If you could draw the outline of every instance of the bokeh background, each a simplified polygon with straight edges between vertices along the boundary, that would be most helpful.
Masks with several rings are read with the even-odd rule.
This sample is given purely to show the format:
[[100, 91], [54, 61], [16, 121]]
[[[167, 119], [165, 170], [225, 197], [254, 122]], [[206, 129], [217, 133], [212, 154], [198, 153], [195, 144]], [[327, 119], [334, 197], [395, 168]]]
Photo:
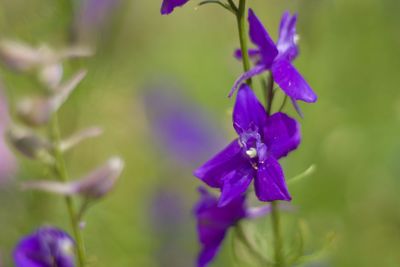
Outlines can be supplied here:
[[[191, 209], [197, 198], [196, 188], [201, 184], [191, 174], [193, 169], [226, 144], [233, 136], [230, 115], [233, 102], [226, 97], [233, 82], [241, 71], [241, 64], [231, 56], [238, 43], [235, 19], [224, 10], [212, 5], [195, 9], [197, 1], [193, 0], [167, 17], [159, 15], [161, 0], [143, 1], [113, 0], [82, 1], [64, 0], [0, 0], [0, 38], [25, 42], [35, 46], [45, 43], [58, 49], [73, 44], [85, 44], [95, 48], [97, 54], [89, 59], [65, 64], [67, 75], [82, 67], [89, 69], [89, 74], [61, 111], [62, 132], [65, 137], [77, 129], [90, 125], [98, 125], [104, 128], [105, 135], [86, 142], [66, 155], [71, 177], [79, 177], [112, 155], [120, 155], [126, 160], [126, 168], [114, 191], [89, 211], [84, 234], [93, 266], [175, 266], [192, 266], [198, 249]], [[303, 141], [300, 149], [282, 161], [287, 177], [293, 177], [315, 163], [316, 170], [311, 176], [290, 187], [296, 212], [287, 216], [288, 221], [299, 217], [306, 232], [305, 245], [307, 253], [324, 249], [314, 266], [400, 266], [400, 76], [400, 0], [249, 0], [249, 5], [253, 7], [276, 40], [280, 16], [284, 10], [298, 11], [301, 55], [295, 63], [320, 97], [315, 105], [301, 105], [305, 116], [302, 120]], [[17, 183], [29, 179], [46, 177], [47, 173], [40, 165], [19, 156], [15, 160], [1, 140], [0, 165], [0, 257], [4, 266], [12, 266], [11, 251], [21, 236], [44, 224], [53, 224], [69, 230], [64, 204], [58, 197], [42, 193], [20, 192]], [[23, 96], [40, 92], [30, 78], [11, 72], [3, 64], [0, 70], [2, 98], [7, 98], [11, 118], [16, 101]], [[228, 237], [214, 266], [233, 266], [232, 248]], [[7, 119], [5, 102], [0, 105], [0, 132], [4, 132]], [[269, 217], [253, 223], [269, 228]], [[286, 111], [297, 117], [292, 107], [287, 106]], [[291, 233], [293, 225], [289, 223], [284, 232]]]

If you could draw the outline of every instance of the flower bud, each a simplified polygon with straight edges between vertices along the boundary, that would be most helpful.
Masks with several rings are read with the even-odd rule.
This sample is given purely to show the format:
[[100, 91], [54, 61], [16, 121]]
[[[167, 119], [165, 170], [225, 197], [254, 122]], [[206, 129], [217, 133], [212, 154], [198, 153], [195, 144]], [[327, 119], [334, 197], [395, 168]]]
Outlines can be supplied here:
[[5, 64], [11, 69], [17, 71], [28, 71], [32, 69], [38, 65], [41, 60], [41, 56], [39, 52], [35, 49], [31, 47], [21, 43], [13, 41], [2, 41], [0, 44], [0, 57]]
[[14, 126], [7, 131], [7, 136], [10, 142], [15, 148], [18, 151], [25, 156], [31, 159], [37, 159], [45, 154], [49, 156], [48, 152], [51, 148], [51, 144], [45, 139], [40, 137], [34, 133], [30, 131], [16, 126]]
[[67, 183], [43, 180], [39, 181], [38, 180], [29, 182], [22, 183], [21, 188], [24, 190], [39, 190], [62, 195], [79, 195], [88, 199], [98, 199], [102, 197], [112, 189], [119, 177], [124, 167], [124, 162], [118, 157], [113, 157], [102, 166], [90, 173], [86, 176], [79, 180]]
[[59, 87], [63, 74], [63, 68], [61, 63], [55, 63], [53, 64], [49, 64], [44, 66], [39, 70], [38, 77], [41, 83], [45, 86], [52, 91]]
[[63, 103], [67, 100], [69, 96], [72, 92], [86, 75], [86, 70], [81, 70], [76, 74], [68, 81], [62, 85], [57, 89], [57, 93], [51, 97], [44, 97], [28, 98], [21, 101], [17, 108], [17, 112], [19, 117], [26, 123], [31, 126], [40, 126], [46, 124], [50, 119], [53, 113], [59, 109]]

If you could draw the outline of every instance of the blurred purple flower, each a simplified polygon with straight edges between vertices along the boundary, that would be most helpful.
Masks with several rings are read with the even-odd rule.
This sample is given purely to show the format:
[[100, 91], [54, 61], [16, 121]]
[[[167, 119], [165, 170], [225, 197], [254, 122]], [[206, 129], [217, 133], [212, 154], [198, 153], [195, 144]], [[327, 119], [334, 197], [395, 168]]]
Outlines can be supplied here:
[[8, 112], [8, 108], [6, 100], [0, 88], [0, 187], [9, 181], [11, 177], [15, 174], [17, 165], [15, 157], [7, 146], [5, 139], [6, 131], [7, 126], [9, 122]]
[[173, 12], [173, 10], [177, 7], [183, 6], [185, 4], [190, 0], [163, 0], [161, 8], [161, 14], [163, 15], [167, 15]]
[[[247, 72], [241, 75], [235, 83], [229, 95], [230, 97], [241, 83], [254, 76], [270, 70], [275, 81], [296, 106], [296, 101], [299, 100], [306, 102], [316, 102], [317, 97], [309, 85], [291, 63], [298, 54], [298, 48], [296, 42], [296, 27], [297, 15], [291, 16], [288, 12], [284, 13], [281, 21], [279, 38], [276, 46], [261, 22], [250, 8], [248, 18], [249, 24], [250, 40], [259, 48], [250, 50], [249, 54], [256, 62], [256, 66]], [[240, 52], [236, 52], [235, 55], [240, 58], [242, 56]]]
[[76, 18], [74, 27], [76, 36], [77, 34], [79, 38], [89, 39], [98, 33], [101, 29], [105, 27], [110, 20], [114, 12], [120, 4], [122, 0], [82, 0], [81, 3], [80, 9]]
[[227, 205], [223, 207], [218, 207], [218, 199], [207, 191], [205, 188], [200, 188], [199, 191], [201, 195], [200, 199], [195, 208], [195, 212], [197, 220], [197, 231], [202, 248], [198, 256], [197, 263], [198, 267], [206, 267], [210, 261], [211, 262], [217, 253], [226, 234], [229, 228], [237, 223], [237, 222], [246, 217], [245, 202], [245, 196], [240, 196], [232, 201]]
[[32, 234], [25, 237], [19, 242], [14, 251], [14, 259], [16, 267], [75, 267], [74, 246], [74, 242], [70, 236], [62, 230], [52, 227], [42, 227]]
[[220, 148], [225, 141], [221, 134], [201, 110], [193, 103], [183, 97], [181, 92], [165, 85], [148, 87], [145, 92], [144, 99], [145, 110], [148, 116], [152, 134], [154, 134], [156, 139], [164, 149], [168, 152], [168, 156], [175, 158], [179, 163], [185, 163], [191, 167], [196, 166], [205, 160], [209, 154], [214, 153]]
[[219, 202], [219, 206], [227, 205], [232, 200], [245, 193], [254, 177], [255, 192], [259, 200], [264, 201], [268, 201], [283, 200], [290, 201], [291, 197], [289, 193], [286, 185], [283, 171], [278, 160], [297, 148], [301, 141], [299, 125], [295, 120], [283, 113], [276, 113], [268, 117], [264, 108], [258, 100], [251, 89], [244, 83], [239, 90], [233, 112], [233, 125], [239, 137], [230, 144], [218, 154], [195, 171], [194, 175], [210, 186], [216, 188], [220, 188], [222, 192]]
[[205, 267], [211, 262], [216, 255], [220, 247], [229, 228], [236, 225], [241, 219], [252, 219], [260, 217], [270, 213], [271, 209], [270, 205], [254, 208], [247, 208], [245, 204], [246, 199], [244, 195], [238, 197], [231, 201], [228, 205], [221, 207], [218, 204], [218, 199], [207, 191], [205, 188], [201, 187], [199, 188], [200, 198], [194, 209], [197, 220], [197, 227], [198, 237], [202, 247], [197, 260], [197, 267]]

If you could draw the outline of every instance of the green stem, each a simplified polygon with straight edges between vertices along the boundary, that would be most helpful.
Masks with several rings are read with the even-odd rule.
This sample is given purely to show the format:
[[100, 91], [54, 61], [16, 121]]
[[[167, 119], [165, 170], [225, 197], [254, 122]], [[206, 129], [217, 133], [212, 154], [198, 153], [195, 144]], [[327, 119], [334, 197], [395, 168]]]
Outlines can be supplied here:
[[[250, 69], [250, 63], [248, 53], [247, 37], [245, 24], [246, 2], [246, 0], [240, 0], [236, 16], [238, 28], [240, 45], [242, 56], [243, 67], [245, 72], [249, 71]], [[247, 80], [247, 84], [251, 87], [252, 86], [252, 82], [251, 78]]]
[[271, 215], [274, 240], [275, 248], [275, 267], [285, 267], [285, 263], [283, 255], [283, 242], [281, 232], [280, 217], [278, 203], [279, 202], [275, 201], [271, 203], [272, 205], [272, 210]]
[[274, 91], [273, 89], [274, 85], [273, 76], [271, 72], [269, 75], [267, 87], [267, 100], [266, 98], [267, 114], [269, 115], [271, 114], [272, 106], [274, 95]]
[[259, 252], [254, 246], [252, 242], [250, 241], [243, 228], [243, 225], [239, 223], [240, 224], [237, 224], [235, 228], [235, 232], [237, 236], [241, 241], [249, 250], [250, 253], [262, 264], [268, 264], [268, 262]]
[[[54, 113], [51, 124], [51, 137], [54, 144], [54, 151], [53, 151], [55, 159], [55, 171], [61, 181], [66, 182], [69, 180], [68, 173], [65, 164], [62, 152], [60, 148], [61, 139], [58, 118], [58, 114]], [[77, 250], [78, 262], [80, 267], [84, 267], [86, 255], [85, 254], [85, 249], [83, 237], [79, 227], [79, 221], [72, 197], [70, 196], [66, 196], [65, 199], [72, 229], [75, 240], [77, 245]]]

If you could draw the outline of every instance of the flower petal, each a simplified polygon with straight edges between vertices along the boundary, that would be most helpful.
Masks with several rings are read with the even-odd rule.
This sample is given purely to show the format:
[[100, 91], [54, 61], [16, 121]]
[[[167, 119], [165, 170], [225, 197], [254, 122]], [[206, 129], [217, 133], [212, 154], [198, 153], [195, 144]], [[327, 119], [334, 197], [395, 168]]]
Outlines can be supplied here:
[[252, 9], [249, 9], [249, 13], [248, 18], [249, 26], [250, 38], [253, 43], [258, 46], [262, 57], [262, 63], [268, 68], [270, 67], [273, 61], [278, 54], [278, 51], [273, 41], [264, 27], [261, 22], [255, 14]]
[[194, 171], [194, 175], [210, 186], [216, 188], [220, 188], [222, 185], [222, 180], [224, 177], [226, 175], [237, 168], [238, 166], [242, 165], [245, 161], [241, 153], [241, 148], [239, 144], [237, 139], [236, 139], [231, 143], [223, 150], [196, 170]]
[[238, 221], [246, 216], [245, 205], [245, 197], [243, 196], [236, 198], [227, 205], [223, 207], [218, 207], [218, 203], [217, 198], [210, 194], [205, 188], [200, 188], [201, 197], [195, 209], [195, 212], [197, 220], [197, 229], [199, 238], [202, 248], [198, 258], [197, 265], [199, 267], [204, 267], [214, 258], [225, 236], [228, 229]]
[[188, 2], [190, 0], [164, 0], [162, 4], [161, 10], [161, 14], [163, 15], [167, 15], [171, 13], [177, 7], [182, 6]]
[[279, 51], [279, 57], [289, 61], [293, 61], [298, 54], [298, 48], [296, 44], [296, 30], [297, 14], [291, 16], [289, 12], [285, 12], [282, 17], [280, 25], [280, 29], [279, 38], [277, 43], [277, 47]]
[[[253, 60], [254, 61], [258, 59], [260, 55], [260, 51], [257, 49], [250, 49], [249, 48], [248, 53], [249, 58]], [[236, 49], [234, 53], [234, 57], [239, 60], [242, 60], [242, 53], [241, 49]]]
[[284, 174], [282, 169], [278, 161], [270, 155], [264, 162], [260, 162], [258, 166], [258, 171], [257, 176], [255, 179], [255, 191], [257, 196], [259, 200], [268, 202], [272, 201], [281, 200], [290, 201], [291, 197], [288, 191], [284, 178]]
[[[234, 108], [233, 113], [233, 125], [235, 129], [238, 134], [242, 133], [250, 129], [261, 131], [264, 127], [267, 116], [266, 112], [264, 108], [248, 85], [244, 84], [239, 89]], [[254, 129], [255, 126], [258, 129]]]
[[246, 191], [251, 182], [255, 175], [255, 171], [249, 165], [248, 167], [233, 171], [229, 174], [223, 179], [223, 183], [222, 190], [218, 205], [219, 207], [223, 207], [239, 196], [243, 195]]
[[301, 100], [305, 102], [312, 103], [317, 101], [317, 96], [308, 84], [296, 69], [292, 65], [291, 63], [285, 60], [279, 60], [274, 63], [272, 67], [272, 73], [275, 81], [287, 95], [295, 100]]
[[280, 112], [274, 114], [267, 119], [265, 128], [264, 129], [264, 140], [268, 148], [269, 153], [273, 155], [277, 160], [285, 156], [290, 152], [296, 149], [299, 145], [301, 141], [300, 124], [294, 119], [284, 113]]
[[268, 69], [263, 65], [257, 65], [251, 69], [247, 72], [243, 73], [235, 82], [228, 96], [231, 97], [239, 86], [241, 84], [245, 81], [249, 79], [266, 71]]

